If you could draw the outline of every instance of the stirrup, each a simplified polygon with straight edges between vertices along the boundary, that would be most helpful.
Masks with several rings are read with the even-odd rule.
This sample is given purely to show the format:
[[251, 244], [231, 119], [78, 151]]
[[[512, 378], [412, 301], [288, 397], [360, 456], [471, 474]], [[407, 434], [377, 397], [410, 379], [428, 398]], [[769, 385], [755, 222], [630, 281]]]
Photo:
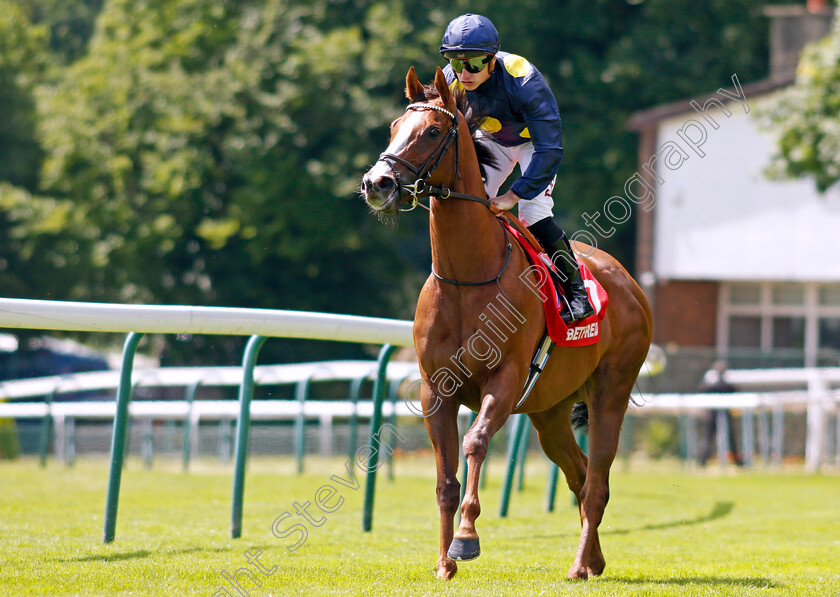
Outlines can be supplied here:
[[571, 327], [577, 320], [573, 318], [571, 306], [566, 296], [565, 292], [558, 292], [558, 296], [560, 307], [560, 314], [561, 318], [567, 327]]
[[[578, 317], [574, 317], [574, 312], [566, 294], [562, 295], [563, 301], [567, 308], [561, 311], [561, 317], [566, 325], [570, 326], [595, 314], [596, 312], [584, 290], [584, 299], [586, 302], [586, 307]], [[571, 289], [568, 289], [569, 294], [572, 294]]]

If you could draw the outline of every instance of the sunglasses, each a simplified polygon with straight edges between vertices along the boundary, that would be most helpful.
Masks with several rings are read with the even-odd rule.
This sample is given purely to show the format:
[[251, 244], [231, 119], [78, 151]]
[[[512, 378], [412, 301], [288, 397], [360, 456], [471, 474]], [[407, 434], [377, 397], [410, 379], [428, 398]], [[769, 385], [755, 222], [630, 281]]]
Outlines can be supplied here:
[[466, 59], [450, 59], [449, 61], [452, 68], [455, 73], [459, 73], [463, 70], [466, 69], [468, 73], [475, 74], [481, 72], [492, 59], [492, 55], [485, 55]]

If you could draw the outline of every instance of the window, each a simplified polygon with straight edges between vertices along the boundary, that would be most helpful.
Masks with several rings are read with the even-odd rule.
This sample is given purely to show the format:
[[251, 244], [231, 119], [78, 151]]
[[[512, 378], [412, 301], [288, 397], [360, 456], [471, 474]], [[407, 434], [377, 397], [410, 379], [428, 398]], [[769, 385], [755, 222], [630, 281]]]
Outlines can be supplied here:
[[836, 318], [824, 318], [819, 321], [818, 342], [819, 349], [832, 349], [840, 351], [840, 317]]
[[840, 286], [836, 285], [820, 285], [819, 290], [819, 305], [830, 306], [840, 306]]
[[774, 317], [772, 320], [772, 347], [782, 349], [804, 349], [805, 331], [805, 317]]
[[761, 347], [761, 317], [737, 316], [730, 317], [729, 336], [729, 346], [737, 348], [755, 348], [757, 349]]
[[729, 289], [729, 303], [735, 305], [759, 305], [761, 301], [761, 287], [756, 284], [734, 284]]
[[722, 352], [731, 349], [746, 349], [750, 352], [780, 355], [789, 366], [840, 365], [840, 284], [834, 283], [733, 282], [723, 284], [720, 308], [718, 349]]
[[800, 285], [774, 285], [772, 288], [772, 304], [777, 305], [803, 305], [804, 301], [804, 287]]

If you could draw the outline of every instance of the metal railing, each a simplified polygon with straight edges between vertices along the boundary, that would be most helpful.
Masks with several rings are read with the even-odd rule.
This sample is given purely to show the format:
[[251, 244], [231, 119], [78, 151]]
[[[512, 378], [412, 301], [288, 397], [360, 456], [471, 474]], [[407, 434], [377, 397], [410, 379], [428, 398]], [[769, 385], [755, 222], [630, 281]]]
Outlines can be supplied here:
[[[230, 533], [233, 538], [241, 537], [244, 485], [250, 425], [250, 407], [254, 385], [253, 371], [261, 348], [268, 337], [328, 340], [383, 345], [374, 382], [374, 415], [371, 419], [371, 442], [375, 439], [381, 419], [381, 408], [385, 393], [387, 364], [395, 346], [413, 346], [412, 322], [368, 317], [276, 310], [187, 306], [139, 305], [48, 301], [2, 298], [0, 302], [0, 327], [31, 329], [126, 333], [114, 421], [110, 468], [103, 537], [105, 543], [114, 541], [125, 445], [128, 408], [132, 393], [132, 375], [134, 356], [140, 340], [145, 333], [183, 333], [251, 336], [243, 357], [242, 378], [239, 394], [240, 411], [238, 419]], [[368, 468], [362, 529], [371, 530], [376, 468]]]

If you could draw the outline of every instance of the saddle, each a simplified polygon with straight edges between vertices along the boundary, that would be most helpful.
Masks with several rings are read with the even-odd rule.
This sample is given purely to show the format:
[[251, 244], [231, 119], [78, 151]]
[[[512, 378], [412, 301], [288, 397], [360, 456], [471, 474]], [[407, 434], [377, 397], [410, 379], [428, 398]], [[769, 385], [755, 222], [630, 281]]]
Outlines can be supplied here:
[[560, 315], [560, 305], [566, 305], [563, 289], [554, 283], [554, 278], [548, 271], [549, 266], [556, 272], [555, 267], [536, 239], [518, 218], [506, 211], [492, 210], [524, 250], [531, 264], [531, 270], [536, 278], [523, 275], [519, 277], [542, 301], [545, 311], [547, 334], [557, 346], [584, 346], [597, 343], [600, 339], [600, 323], [604, 318], [609, 299], [605, 290], [584, 264], [578, 260], [578, 264], [588, 293], [590, 302], [595, 309], [594, 315], [576, 322], [571, 326], [567, 326]]

